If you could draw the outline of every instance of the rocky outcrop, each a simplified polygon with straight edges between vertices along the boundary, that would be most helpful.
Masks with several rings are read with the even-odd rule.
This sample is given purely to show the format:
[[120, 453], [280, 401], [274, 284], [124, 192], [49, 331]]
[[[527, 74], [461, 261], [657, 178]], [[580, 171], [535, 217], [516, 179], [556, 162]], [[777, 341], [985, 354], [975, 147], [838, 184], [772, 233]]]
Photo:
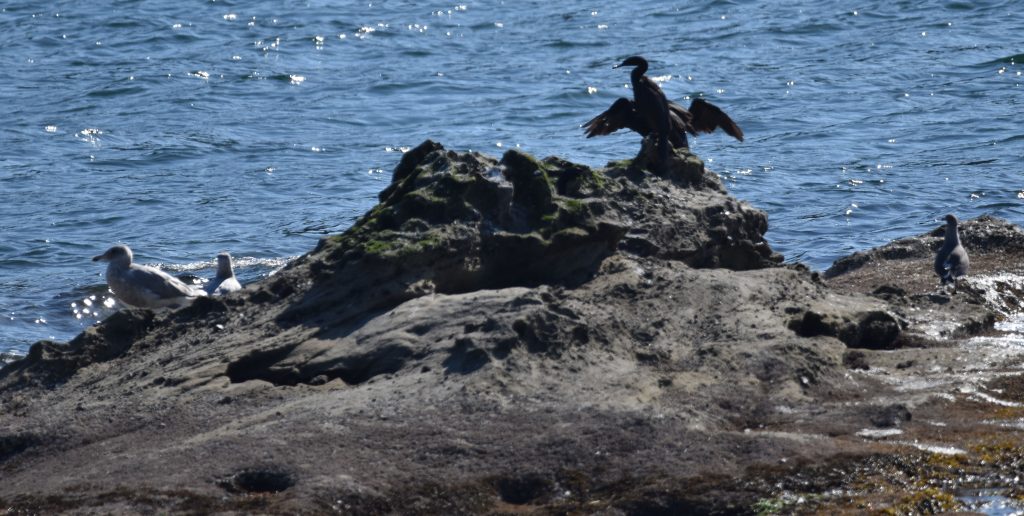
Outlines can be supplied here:
[[[839, 292], [802, 266], [784, 266], [765, 241], [766, 215], [727, 194], [718, 179], [695, 156], [680, 150], [662, 177], [647, 171], [653, 145], [647, 141], [638, 157], [599, 169], [509, 150], [502, 158], [450, 151], [429, 140], [404, 155], [379, 203], [345, 233], [326, 238], [311, 252], [256, 286], [172, 312], [125, 311], [90, 329], [67, 345], [37, 343], [26, 358], [0, 369], [0, 503], [15, 510], [299, 512], [477, 512], [543, 508], [553, 511], [743, 510], [749, 493], [722, 498], [708, 495], [709, 482], [743, 473], [754, 465], [858, 451], [857, 443], [823, 437], [909, 421], [912, 408], [899, 411], [845, 402], [867, 387], [847, 369], [868, 370], [872, 350], [900, 348], [909, 321], [885, 298], [851, 289]], [[801, 425], [814, 427], [803, 434], [789, 431]]]
[[[922, 259], [933, 259], [943, 242], [946, 227], [942, 225], [923, 235], [899, 239], [882, 246], [864, 251], [860, 251], [838, 260], [824, 272], [824, 277], [833, 278], [856, 270], [869, 264], [881, 264], [897, 260]], [[960, 225], [963, 245], [966, 249], [994, 253], [1018, 254], [1024, 251], [1024, 230], [1001, 219], [986, 215], [965, 222]]]
[[960, 226], [961, 239], [972, 259], [970, 275], [955, 290], [942, 287], [932, 268], [932, 262], [944, 238], [944, 226], [938, 226], [925, 234], [900, 239], [874, 249], [859, 252], [836, 261], [823, 275], [832, 289], [838, 292], [870, 294], [888, 303], [890, 312], [899, 318], [902, 326], [910, 329], [895, 340], [894, 346], [931, 346], [943, 339], [961, 339], [993, 332], [996, 321], [1020, 310], [1024, 296], [1024, 286], [1018, 276], [1024, 271], [1020, 258], [1024, 251], [1024, 230], [1004, 220], [987, 215], [962, 222]]
[[0, 373], [4, 377], [22, 377], [33, 385], [51, 387], [64, 381], [81, 368], [94, 363], [104, 362], [118, 358], [127, 352], [135, 342], [146, 334], [154, 317], [153, 312], [144, 310], [115, 312], [101, 324], [89, 328], [66, 345], [48, 341], [41, 341], [32, 346], [27, 356], [6, 366]]

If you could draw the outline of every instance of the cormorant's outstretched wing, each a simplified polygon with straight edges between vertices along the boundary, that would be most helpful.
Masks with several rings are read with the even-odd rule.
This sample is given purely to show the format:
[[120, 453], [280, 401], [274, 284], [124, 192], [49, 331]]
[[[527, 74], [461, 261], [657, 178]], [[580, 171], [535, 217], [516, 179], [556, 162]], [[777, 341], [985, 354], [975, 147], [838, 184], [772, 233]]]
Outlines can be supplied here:
[[691, 115], [690, 125], [694, 131], [711, 133], [717, 128], [720, 128], [729, 135], [734, 137], [740, 141], [743, 141], [743, 132], [722, 110], [712, 104], [707, 102], [699, 98], [695, 98], [691, 104], [689, 111]]
[[587, 138], [610, 134], [620, 129], [627, 128], [645, 136], [649, 133], [646, 125], [636, 112], [634, 101], [624, 98], [620, 98], [613, 103], [611, 107], [583, 125]]

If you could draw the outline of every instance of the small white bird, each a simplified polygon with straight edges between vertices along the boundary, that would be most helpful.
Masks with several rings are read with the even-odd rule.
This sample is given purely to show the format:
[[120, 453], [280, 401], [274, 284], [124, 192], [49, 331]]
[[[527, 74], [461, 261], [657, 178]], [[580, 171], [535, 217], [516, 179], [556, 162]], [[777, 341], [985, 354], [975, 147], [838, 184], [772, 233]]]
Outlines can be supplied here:
[[93, 261], [107, 261], [106, 279], [109, 287], [117, 299], [126, 305], [143, 308], [179, 307], [188, 304], [197, 297], [205, 296], [205, 292], [194, 288], [158, 269], [132, 263], [133, 253], [126, 245], [117, 245], [109, 249], [103, 254], [92, 258]]
[[242, 286], [234, 275], [231, 257], [228, 252], [223, 252], [217, 255], [217, 263], [218, 265], [216, 277], [205, 286], [206, 293], [212, 295], [222, 295], [231, 292], [241, 290]]

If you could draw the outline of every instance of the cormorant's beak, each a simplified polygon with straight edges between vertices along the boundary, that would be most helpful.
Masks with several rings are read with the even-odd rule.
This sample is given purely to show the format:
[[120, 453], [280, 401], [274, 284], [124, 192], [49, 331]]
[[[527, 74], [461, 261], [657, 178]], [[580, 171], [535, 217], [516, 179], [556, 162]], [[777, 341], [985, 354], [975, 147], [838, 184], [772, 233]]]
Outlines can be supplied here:
[[620, 64], [613, 65], [612, 69], [616, 69], [622, 66], [621, 62]]

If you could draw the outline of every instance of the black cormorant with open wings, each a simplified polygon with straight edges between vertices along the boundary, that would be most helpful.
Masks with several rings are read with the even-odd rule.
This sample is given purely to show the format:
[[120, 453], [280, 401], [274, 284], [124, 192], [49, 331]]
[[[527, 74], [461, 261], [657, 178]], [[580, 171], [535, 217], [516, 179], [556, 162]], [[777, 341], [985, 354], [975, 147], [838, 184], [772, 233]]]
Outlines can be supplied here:
[[667, 100], [660, 87], [652, 80], [644, 75], [648, 68], [647, 60], [639, 56], [631, 56], [615, 67], [632, 66], [631, 81], [635, 99], [618, 98], [610, 108], [583, 125], [587, 138], [609, 134], [625, 127], [646, 137], [653, 132], [657, 134], [659, 153], [663, 161], [667, 158], [670, 144], [674, 148], [688, 147], [686, 132], [696, 136], [699, 131], [709, 133], [718, 128], [739, 140], [743, 141], [743, 132], [721, 109], [699, 98], [693, 100], [688, 110], [677, 104]]

